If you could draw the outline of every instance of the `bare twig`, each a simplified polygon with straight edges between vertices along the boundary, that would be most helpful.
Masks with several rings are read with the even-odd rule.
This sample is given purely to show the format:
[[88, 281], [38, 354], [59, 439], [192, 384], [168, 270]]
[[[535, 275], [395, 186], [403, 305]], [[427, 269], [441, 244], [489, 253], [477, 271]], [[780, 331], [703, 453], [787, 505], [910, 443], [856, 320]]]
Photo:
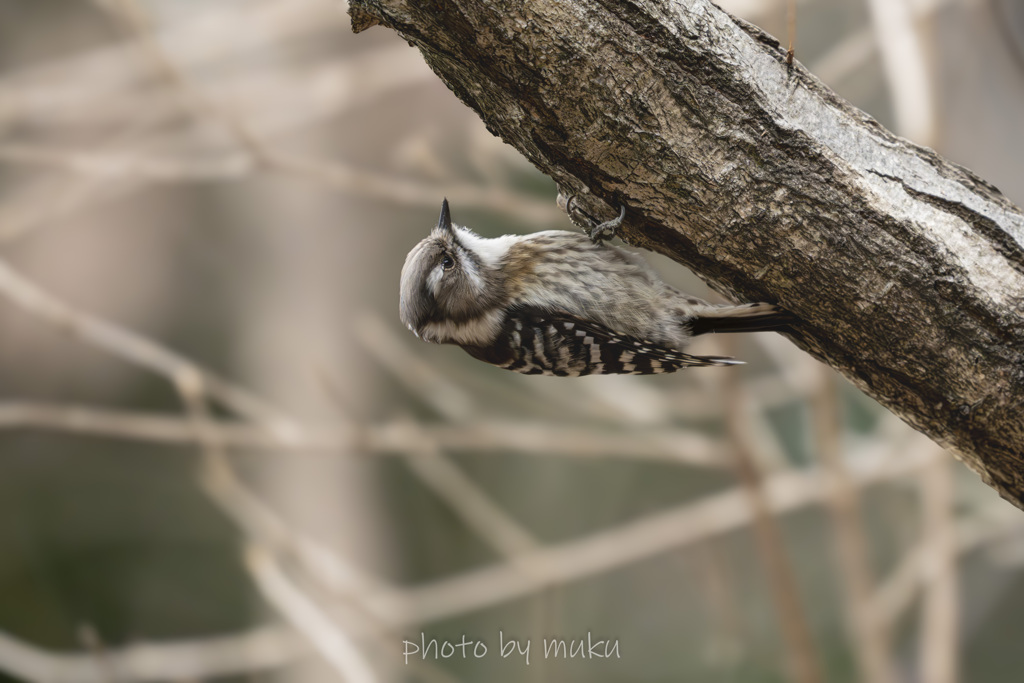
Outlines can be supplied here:
[[[552, 202], [514, 193], [500, 186], [482, 186], [459, 182], [433, 183], [401, 178], [389, 173], [379, 173], [334, 161], [326, 162], [300, 156], [267, 151], [260, 141], [261, 157], [238, 153], [218, 153], [184, 158], [154, 154], [98, 152], [10, 143], [0, 146], [0, 160], [13, 163], [54, 168], [104, 179], [123, 179], [130, 184], [125, 190], [141, 183], [232, 180], [250, 174], [260, 166], [281, 172], [303, 176], [334, 189], [385, 200], [395, 205], [436, 207], [439, 197], [448, 197], [452, 203], [463, 208], [485, 208], [498, 211], [517, 218], [529, 225], [555, 224], [564, 221]], [[22, 235], [34, 225], [31, 220], [6, 218], [0, 240], [9, 240]], [[73, 206], [71, 198], [78, 196], [69, 194], [68, 206]]]
[[[560, 580], [568, 581], [623, 566], [686, 544], [697, 542], [750, 524], [752, 517], [742, 492], [735, 489], [675, 508], [590, 536], [530, 553], [521, 561], [543, 566]], [[364, 606], [379, 619], [391, 623], [442, 618], [529, 594], [549, 584], [535, 574], [527, 576], [503, 564], [399, 592], [378, 584], [366, 593], [373, 595]], [[850, 472], [858, 487], [907, 475], [927, 462], [920, 448], [907, 451], [902, 443], [893, 440], [885, 450], [872, 446], [856, 454], [857, 468]], [[820, 474], [813, 472], [790, 472], [772, 476], [765, 482], [771, 507], [778, 514], [823, 500], [829, 490]], [[287, 544], [295, 532], [284, 527], [276, 514], [243, 490], [240, 496], [234, 494], [222, 496], [233, 516], [257, 538], [272, 545]], [[318, 560], [308, 560], [312, 572], [321, 577], [322, 584], [347, 595], [351, 568], [336, 569], [316, 569]], [[329, 558], [331, 553], [297, 550], [297, 556]], [[235, 486], [223, 490], [239, 492]], [[299, 539], [300, 548], [306, 544]]]
[[367, 313], [358, 317], [354, 330], [364, 349], [373, 356], [375, 360], [410, 392], [425, 401], [438, 413], [449, 420], [460, 421], [475, 413], [471, 396], [455, 382], [436, 370], [423, 357], [413, 353], [395, 337], [390, 327], [384, 324], [378, 316]]
[[[318, 606], [285, 576], [267, 550], [252, 545], [246, 556], [246, 563], [264, 596], [301, 633], [308, 639], [324, 658], [345, 680], [354, 683], [373, 683], [377, 677], [350, 635], [328, 618]], [[259, 503], [237, 481], [216, 432], [210, 429], [202, 374], [186, 370], [175, 375], [175, 382], [202, 445], [206, 486], [217, 500], [224, 499], [224, 494], [233, 495], [237, 501], [243, 495], [250, 504], [245, 519], [250, 519], [254, 506], [250, 503]], [[260, 519], [261, 529], [249, 528], [251, 535], [257, 535], [274, 520], [265, 513]], [[294, 546], [296, 537], [290, 533], [282, 533], [279, 538]], [[350, 579], [356, 572], [350, 572]]]
[[[852, 31], [836, 43], [834, 47], [812, 65], [810, 70], [819, 78], [825, 82], [834, 85], [860, 71], [876, 52], [882, 34], [876, 31], [873, 25], [860, 30]], [[957, 0], [916, 0], [911, 3], [912, 23], [922, 23], [940, 9]], [[907, 30], [904, 28], [897, 31]]]
[[850, 635], [857, 657], [861, 680], [867, 683], [882, 683], [895, 680], [887, 647], [888, 640], [881, 624], [870, 613], [870, 597], [873, 590], [868, 542], [864, 532], [858, 495], [845, 464], [841, 447], [841, 428], [837, 378], [831, 369], [820, 366], [822, 376], [821, 389], [814, 403], [814, 412], [817, 417], [816, 441], [819, 457], [830, 481], [830, 495], [825, 499], [832, 515], [835, 532], [836, 565], [843, 590], [844, 606]]
[[[432, 621], [479, 609], [531, 594], [553, 583], [568, 582], [621, 567], [750, 525], [755, 517], [746, 490], [736, 488], [697, 500], [580, 538], [519, 556], [516, 567], [504, 563], [437, 580], [408, 589], [400, 594], [392, 592], [367, 595], [364, 606], [381, 619], [403, 622]], [[822, 502], [827, 494], [826, 480], [818, 472], [789, 472], [770, 476], [764, 483], [766, 500], [773, 514], [781, 514], [811, 504]], [[921, 468], [926, 461], [919, 453], [911, 452], [900, 458], [885, 448], [864, 453], [852, 475], [860, 486], [905, 476]], [[531, 571], [525, 574], [518, 567], [530, 564]]]
[[932, 683], [955, 683], [958, 679], [959, 658], [956, 537], [952, 518], [953, 506], [953, 480], [951, 463], [944, 453], [934, 459], [932, 465], [923, 471], [921, 481], [924, 535], [927, 546], [926, 565], [926, 592], [922, 607], [922, 625], [920, 645], [921, 679]]
[[420, 446], [411, 450], [404, 459], [407, 465], [417, 478], [442, 499], [467, 527], [475, 531], [478, 537], [508, 559], [514, 560], [520, 554], [538, 548], [538, 543], [528, 531], [505, 511], [458, 467], [442, 454], [436, 443], [432, 443], [423, 434]]
[[403, 182], [392, 174], [378, 174], [357, 171], [338, 163], [328, 163], [297, 155], [279, 152], [271, 148], [240, 118], [200, 90], [164, 51], [136, 0], [116, 0], [123, 9], [122, 15], [139, 37], [148, 55], [167, 80], [184, 96], [197, 120], [219, 121], [254, 162], [271, 169], [301, 175], [347, 191], [384, 198], [391, 202], [416, 204], [435, 203], [442, 196], [474, 206], [478, 203], [538, 222], [551, 219], [557, 212], [553, 202], [541, 203], [534, 199], [514, 194], [502, 187], [450, 187], [443, 193], [438, 186], [425, 191], [422, 183]]
[[107, 648], [95, 626], [87, 622], [79, 625], [77, 632], [79, 642], [93, 657], [107, 683], [119, 683], [121, 678], [107, 652]]
[[[29, 188], [0, 205], [0, 244], [23, 236], [43, 225], [70, 214], [83, 205], [96, 202], [119, 192], [123, 185], [120, 178], [112, 178], [106, 175], [80, 177], [76, 175], [69, 178], [48, 179], [30, 184]], [[101, 143], [105, 148], [129, 149], [139, 146], [140, 141], [153, 134], [156, 128], [167, 123], [176, 113], [162, 110], [147, 113], [139, 113]], [[25, 150], [23, 145], [12, 145], [8, 143], [0, 146], [0, 161], [9, 162], [18, 161], [18, 152], [31, 154], [31, 150]], [[67, 167], [66, 158], [62, 164]]]
[[[933, 576], [933, 572], [938, 571], [939, 580], [947, 570], [943, 568], [946, 558], [946, 550], [935, 544], [937, 540], [944, 542], [941, 537], [933, 536], [920, 541], [906, 552], [898, 565], [877, 588], [871, 600], [871, 611], [883, 628], [891, 628], [914, 603], [919, 591]], [[956, 555], [963, 555], [991, 542], [1020, 532], [1022, 527], [1019, 511], [1002, 502], [987, 507], [956, 523], [953, 535]], [[943, 452], [919, 436], [914, 448], [923, 459], [922, 469], [939, 466], [933, 462], [948, 457]]]
[[290, 551], [320, 584], [337, 594], [353, 595], [377, 585], [371, 578], [351, 565], [343, 561], [316, 541], [288, 527], [279, 515], [242, 483], [232, 468], [225, 452], [221, 435], [213, 426], [206, 404], [206, 392], [202, 375], [186, 369], [178, 374], [174, 381], [189, 413], [189, 423], [204, 454], [200, 480], [208, 495], [244, 530], [249, 538], [258, 542]]
[[48, 323], [90, 345], [105, 351], [123, 360], [148, 369], [172, 381], [183, 373], [193, 373], [201, 376], [206, 391], [225, 406], [264, 425], [283, 439], [288, 439], [299, 430], [296, 423], [281, 416], [260, 398], [201, 368], [192, 361], [146, 338], [98, 318], [74, 309], [44, 291], [19, 274], [4, 261], [0, 259], [0, 295], [34, 317]]
[[[90, 175], [73, 183], [60, 203], [48, 199], [57, 194], [53, 181], [40, 184], [48, 201], [32, 201], [31, 193], [19, 193], [0, 214], [0, 242], [22, 236], [45, 221], [114, 197], [121, 197], [152, 182], [234, 179], [262, 168], [300, 175], [340, 190], [386, 199], [390, 203], [434, 206], [444, 194], [462, 206], [497, 206], [533, 225], [565, 221], [553, 204], [499, 185], [482, 186], [458, 181], [428, 183], [358, 168], [336, 161], [328, 163], [273, 151], [263, 141], [264, 136], [280, 135], [368, 103], [384, 95], [429, 78], [429, 71], [408, 52], [391, 46], [369, 51], [356, 59], [254, 79], [232, 71], [215, 82], [220, 99], [233, 101], [235, 109], [248, 112], [244, 123], [205, 96], [168, 57], [162, 46], [165, 40], [175, 47], [183, 35], [174, 29], [158, 37], [137, 13], [118, 0], [119, 18], [127, 16], [150, 60], [126, 59], [135, 44], [82, 58], [91, 67], [87, 77], [75, 78], [75, 64], [57, 63], [64, 69], [60, 84], [89, 81], [91, 89], [70, 85], [51, 93], [55, 69], [31, 70], [0, 82], [0, 118], [6, 102], [13, 115], [56, 127], [66, 122], [54, 113], [75, 110], [71, 123], [80, 128], [105, 124], [132, 128], [139, 121], [180, 116], [182, 97], [200, 123], [219, 122], [244, 149], [240, 152], [222, 151], [220, 147], [183, 157], [179, 150], [197, 137], [191, 129], [150, 136], [143, 149], [117, 151], [47, 146], [22, 142], [0, 145], [0, 158], [10, 163], [32, 164]], [[263, 3], [246, 20], [258, 45], [273, 40], [303, 37], [330, 24], [315, 19], [317, 13]], [[225, 60], [226, 45], [242, 51], [248, 42], [215, 40], [222, 18], [213, 11], [209, 21], [196, 29], [201, 36], [212, 36], [196, 45], [194, 35], [183, 55], [187, 65], [213, 67], [212, 60]], [[133, 66], [141, 63], [155, 66], [171, 86], [141, 90], [142, 77], [152, 68]], [[107, 84], [94, 85], [94, 70], [119, 72], [113, 58], [123, 58], [123, 78]], [[280, 20], [280, 32], [267, 35], [269, 25], [260, 22]], [[119, 181], [115, 187], [96, 187], [98, 180]], [[281, 98], [282, 89], [295, 93], [293, 97]], [[163, 154], [153, 148], [174, 150]]]
[[[120, 683], [143, 683], [172, 680], [206, 680], [279, 669], [309, 656], [309, 648], [291, 628], [273, 624], [233, 634], [187, 639], [133, 644], [121, 647], [107, 647], [103, 655], [108, 666], [117, 673]], [[0, 670], [20, 680], [43, 683], [111, 683], [107, 672], [92, 653], [65, 653], [51, 651], [26, 643], [0, 630]]]
[[714, 627], [707, 637], [710, 642], [712, 658], [716, 663], [730, 665], [738, 661], [743, 648], [743, 637], [739, 606], [735, 587], [728, 564], [722, 556], [722, 552], [716, 543], [712, 541], [701, 545], [699, 549], [701, 564], [700, 571], [706, 588], [702, 592], [715, 618]]
[[823, 679], [817, 652], [800, 598], [797, 584], [781, 532], [765, 487], [765, 483], [756, 463], [757, 442], [749, 434], [743, 403], [745, 399], [741, 393], [735, 373], [725, 373], [722, 384], [728, 430], [731, 438], [730, 454], [745, 498], [752, 511], [754, 531], [771, 590], [787, 651], [790, 673], [798, 683], [814, 683]]
[[[0, 80], [0, 120], [23, 118], [47, 124], [62, 121], [78, 121], [117, 100], [119, 95], [141, 91], [154, 70], [151, 61], [136, 59], [138, 47], [135, 41], [124, 41], [6, 72]], [[329, 25], [330, 13], [317, 10], [318, 5], [288, 0], [250, 0], [246, 6], [246, 32], [237, 32], [238, 9], [209, 2], [197, 7], [196, 11], [161, 34], [160, 40], [177, 54], [181, 54], [188, 68], [210, 68], [235, 54], [266, 49], [269, 44], [322, 32]]]
[[[647, 460], [718, 469], [726, 466], [719, 454], [721, 449], [715, 441], [695, 431], [679, 429], [649, 429], [639, 434], [582, 425], [553, 425], [537, 420], [494, 419], [482, 418], [467, 424], [414, 424], [404, 419], [362, 426], [305, 427], [294, 435], [283, 438], [258, 424], [212, 419], [209, 424], [225, 447], [238, 450], [253, 449], [329, 454], [352, 453], [400, 454], [414, 451], [425, 437], [442, 449], [486, 455], [495, 452], [512, 452], [526, 455]], [[198, 438], [188, 421], [176, 416], [75, 405], [20, 402], [0, 402], [0, 430], [48, 431], [124, 440], [176, 444], [197, 444]]]
[[246, 564], [265, 598], [307, 638], [346, 683], [371, 683], [379, 679], [354, 641], [330, 619], [320, 606], [304, 593], [288, 578], [271, 553], [256, 546], [251, 546], [246, 554]]
[[897, 132], [923, 145], [931, 145], [935, 132], [934, 99], [923, 47], [914, 19], [910, 0], [869, 0], [873, 28], [881, 55], [895, 112]]
[[[441, 498], [454, 513], [485, 542], [507, 558], [514, 560], [519, 554], [537, 548], [537, 543], [530, 533], [499, 506], [474, 482], [442, 453], [438, 443], [426, 440], [426, 433], [422, 432], [412, 439], [420, 445], [409, 448], [405, 461], [415, 475]], [[421, 360], [412, 357], [377, 317], [366, 315], [361, 318], [357, 330], [364, 347], [373, 353], [379, 363], [412, 392], [431, 405], [436, 411], [450, 420], [464, 421], [473, 414], [472, 404], [467, 395], [456, 385], [448, 381]], [[410, 423], [409, 428], [415, 433], [416, 427]]]

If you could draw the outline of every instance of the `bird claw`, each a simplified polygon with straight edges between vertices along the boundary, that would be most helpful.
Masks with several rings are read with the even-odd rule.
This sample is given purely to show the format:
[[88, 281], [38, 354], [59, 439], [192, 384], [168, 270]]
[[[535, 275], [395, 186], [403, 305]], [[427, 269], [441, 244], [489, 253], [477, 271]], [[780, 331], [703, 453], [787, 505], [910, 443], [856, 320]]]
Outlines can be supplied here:
[[572, 220], [577, 214], [582, 216], [586, 224], [586, 231], [592, 242], [599, 243], [614, 238], [625, 217], [626, 209], [624, 205], [620, 205], [620, 214], [614, 219], [600, 223], [592, 216], [581, 208], [575, 207], [576, 195], [572, 194], [565, 199], [565, 210]]
[[620, 212], [618, 216], [611, 220], [603, 222], [595, 226], [590, 230], [589, 235], [590, 239], [595, 243], [599, 243], [605, 240], [614, 238], [626, 215], [626, 209], [624, 205], [620, 205]]

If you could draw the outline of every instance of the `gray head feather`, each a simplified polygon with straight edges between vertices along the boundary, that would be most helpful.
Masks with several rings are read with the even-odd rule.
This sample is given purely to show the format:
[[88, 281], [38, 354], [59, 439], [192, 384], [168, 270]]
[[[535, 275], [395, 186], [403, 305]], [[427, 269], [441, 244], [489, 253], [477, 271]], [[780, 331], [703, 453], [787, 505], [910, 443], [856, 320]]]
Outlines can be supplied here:
[[403, 323], [416, 334], [429, 341], [444, 342], [449, 339], [437, 338], [426, 329], [430, 323], [459, 323], [473, 320], [493, 306], [497, 271], [485, 267], [480, 258], [460, 241], [460, 233], [468, 230], [452, 224], [448, 202], [444, 199], [438, 222], [428, 237], [417, 244], [408, 254], [401, 275], [400, 317]]

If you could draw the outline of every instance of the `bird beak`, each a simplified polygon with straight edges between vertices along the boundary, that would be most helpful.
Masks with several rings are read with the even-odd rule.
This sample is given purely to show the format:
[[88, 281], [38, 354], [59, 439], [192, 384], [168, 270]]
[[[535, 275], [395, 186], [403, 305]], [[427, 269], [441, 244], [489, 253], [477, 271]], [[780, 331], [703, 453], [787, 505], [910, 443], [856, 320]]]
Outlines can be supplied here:
[[452, 232], [452, 224], [450, 216], [449, 205], [446, 197], [443, 201], [438, 223], [437, 225], [437, 229], [447, 232]]

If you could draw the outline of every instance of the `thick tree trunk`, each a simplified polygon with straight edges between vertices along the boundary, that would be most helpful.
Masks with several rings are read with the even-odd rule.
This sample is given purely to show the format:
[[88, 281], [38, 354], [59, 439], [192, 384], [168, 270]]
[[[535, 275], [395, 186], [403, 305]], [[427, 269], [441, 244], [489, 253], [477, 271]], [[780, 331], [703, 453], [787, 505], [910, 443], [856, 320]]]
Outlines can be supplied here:
[[776, 301], [800, 317], [795, 343], [834, 367], [912, 425], [951, 448], [1006, 498], [1024, 507], [1024, 214], [991, 186], [965, 170], [894, 135], [837, 96], [797, 64], [788, 67], [778, 42], [705, 0], [623, 0], [536, 2], [517, 0], [351, 0], [352, 23], [356, 31], [378, 23], [389, 26], [420, 49], [429, 65], [500, 136], [566, 189], [584, 194], [584, 205], [609, 218], [622, 203], [629, 211], [620, 235], [630, 243], [659, 251], [692, 268], [715, 288], [741, 299]]

